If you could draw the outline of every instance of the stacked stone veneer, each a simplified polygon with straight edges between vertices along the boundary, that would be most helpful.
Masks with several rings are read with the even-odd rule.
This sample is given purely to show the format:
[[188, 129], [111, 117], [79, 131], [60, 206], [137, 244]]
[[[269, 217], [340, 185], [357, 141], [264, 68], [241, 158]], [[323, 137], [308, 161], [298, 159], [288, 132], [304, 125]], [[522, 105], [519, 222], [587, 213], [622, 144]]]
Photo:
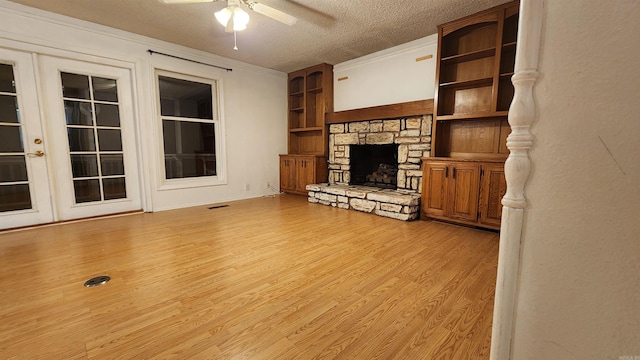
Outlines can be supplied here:
[[[399, 119], [383, 119], [330, 125], [329, 146], [329, 184], [309, 184], [306, 188], [309, 192], [309, 202], [366, 212], [401, 220], [413, 220], [419, 217], [420, 192], [422, 184], [421, 158], [429, 155], [431, 147], [431, 136], [432, 114]], [[398, 159], [397, 190], [384, 190], [370, 187], [349, 185], [351, 176], [350, 169], [350, 145], [363, 145], [366, 144], [398, 144]]]
[[318, 184], [306, 185], [308, 192], [308, 202], [332, 206], [344, 209], [352, 209], [391, 218], [407, 221], [417, 219], [419, 215], [419, 210], [420, 194], [407, 190], [399, 190], [381, 189], [370, 187], [354, 185], [356, 186], [323, 183], [325, 184]]
[[377, 144], [398, 144], [398, 162], [397, 187], [401, 190], [410, 190], [414, 192], [420, 192], [422, 180], [421, 163], [421, 157], [429, 155], [431, 147], [431, 134], [432, 114], [407, 118], [364, 121], [330, 125], [329, 132], [329, 184], [350, 184], [350, 145]]

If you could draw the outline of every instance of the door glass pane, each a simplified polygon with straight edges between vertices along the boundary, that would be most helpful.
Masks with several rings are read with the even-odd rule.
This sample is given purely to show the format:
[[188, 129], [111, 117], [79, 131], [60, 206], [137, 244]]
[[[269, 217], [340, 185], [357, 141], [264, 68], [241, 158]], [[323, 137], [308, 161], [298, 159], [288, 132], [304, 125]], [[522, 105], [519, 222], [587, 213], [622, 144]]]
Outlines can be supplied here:
[[31, 203], [29, 185], [27, 184], [14, 184], [12, 185], [0, 185], [0, 212], [4, 212], [11, 211], [31, 209]]
[[[70, 159], [74, 184], [76, 203], [98, 202], [106, 200], [126, 198], [126, 188], [120, 117], [117, 90], [117, 81], [114, 79], [66, 73], [61, 73], [64, 97], [82, 98], [88, 101], [64, 100], [67, 119], [67, 127], [69, 138]], [[103, 178], [106, 176], [123, 176], [116, 178]]]
[[61, 74], [63, 97], [70, 98], [86, 99], [90, 99], [89, 78], [85, 75], [72, 74], [63, 72]]
[[4, 64], [0, 64], [0, 92], [16, 93], [12, 65]]
[[0, 95], [0, 122], [11, 123], [19, 123], [19, 116], [17, 104], [17, 97], [10, 95]]
[[123, 154], [104, 154], [100, 156], [102, 174], [103, 176], [124, 175], [124, 169]]
[[97, 155], [76, 155], [72, 154], [71, 157], [72, 172], [74, 178], [85, 177], [94, 177], [98, 176]]
[[[2, 94], [0, 98], [0, 212], [23, 210], [32, 208], [29, 182], [23, 143], [22, 133], [16, 95]], [[11, 93], [16, 92], [12, 65], [0, 64], [0, 92]], [[13, 154], [9, 153], [23, 153], [21, 154]]]
[[94, 91], [94, 100], [103, 101], [111, 101], [116, 102], [118, 101], [117, 92], [117, 84], [115, 79], [109, 79], [96, 77], [92, 77], [92, 83]]
[[213, 107], [212, 86], [209, 84], [159, 76], [159, 86], [161, 109], [161, 115], [204, 119], [213, 119]]
[[0, 182], [9, 182], [28, 181], [28, 176], [27, 174], [25, 157], [22, 155], [17, 156], [13, 155], [14, 156], [0, 156]]
[[98, 179], [92, 179], [88, 180], [74, 180], [74, 187], [76, 202], [79, 203], [101, 201], [100, 184]]
[[95, 145], [94, 132], [93, 128], [68, 128], [68, 135], [69, 139], [70, 151], [95, 151], [96, 147]]
[[120, 130], [102, 129], [98, 129], [98, 135], [99, 145], [100, 151], [122, 151], [122, 146]]
[[15, 152], [23, 152], [23, 143], [21, 133], [21, 126], [16, 126], [0, 125], [0, 153]]
[[92, 116], [91, 103], [87, 102], [72, 101], [66, 100], [68, 101], [64, 101], [65, 114], [66, 118], [66, 123], [70, 125], [86, 125], [91, 126], [93, 123]]
[[98, 126], [113, 127], [120, 127], [119, 110], [118, 105], [104, 104], [96, 104], [96, 121]]
[[106, 179], [103, 179], [103, 186], [104, 196], [105, 200], [110, 200], [115, 199], [126, 198], [126, 187], [124, 178], [110, 178]]

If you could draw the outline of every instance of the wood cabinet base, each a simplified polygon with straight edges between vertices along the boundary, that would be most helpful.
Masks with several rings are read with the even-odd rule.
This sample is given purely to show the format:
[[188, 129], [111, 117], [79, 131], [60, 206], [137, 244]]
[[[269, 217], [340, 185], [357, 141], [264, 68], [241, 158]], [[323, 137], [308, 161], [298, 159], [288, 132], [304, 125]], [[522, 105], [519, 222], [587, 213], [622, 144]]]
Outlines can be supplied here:
[[502, 207], [501, 200], [506, 191], [506, 182], [504, 176], [504, 165], [499, 162], [464, 161], [455, 159], [425, 158], [423, 162], [423, 182], [421, 212], [422, 218], [430, 218], [467, 225], [499, 230], [500, 224]]
[[311, 155], [290, 155], [280, 155], [280, 190], [284, 192], [303, 195], [307, 195], [306, 185], [326, 182], [328, 174], [327, 162], [325, 156]]

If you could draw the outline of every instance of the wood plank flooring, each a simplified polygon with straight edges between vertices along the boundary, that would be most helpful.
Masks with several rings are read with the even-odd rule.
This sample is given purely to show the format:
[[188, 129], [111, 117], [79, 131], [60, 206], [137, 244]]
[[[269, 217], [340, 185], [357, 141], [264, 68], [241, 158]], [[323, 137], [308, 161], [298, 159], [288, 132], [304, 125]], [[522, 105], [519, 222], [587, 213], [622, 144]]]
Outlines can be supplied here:
[[[206, 206], [147, 214], [139, 214], [11, 232], [0, 233], [0, 359], [466, 359], [488, 359], [498, 250], [498, 234], [427, 221], [404, 222], [362, 213], [306, 203], [306, 197], [286, 195], [232, 202], [228, 206], [210, 210]], [[105, 274], [113, 279], [105, 285], [88, 289], [82, 285], [89, 278]]]

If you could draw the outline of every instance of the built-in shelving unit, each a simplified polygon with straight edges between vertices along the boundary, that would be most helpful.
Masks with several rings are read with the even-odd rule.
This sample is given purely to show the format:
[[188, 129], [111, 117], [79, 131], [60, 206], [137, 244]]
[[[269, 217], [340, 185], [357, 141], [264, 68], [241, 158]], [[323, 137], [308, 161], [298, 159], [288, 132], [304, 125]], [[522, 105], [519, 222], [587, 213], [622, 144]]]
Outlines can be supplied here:
[[322, 64], [290, 73], [288, 77], [289, 81], [288, 91], [289, 103], [289, 135], [288, 150], [289, 154], [328, 155], [328, 142], [326, 124], [326, 114], [333, 111], [333, 75], [332, 66], [327, 64]]
[[[500, 212], [499, 198], [504, 194], [504, 181], [500, 180], [502, 166], [508, 155], [506, 140], [511, 130], [506, 117], [515, 91], [511, 81], [514, 71], [517, 37], [519, 1], [515, 1], [439, 26], [434, 119], [431, 157], [423, 160], [423, 215], [473, 225], [495, 228], [499, 228], [499, 217], [488, 222], [482, 211], [490, 211], [493, 217]], [[492, 181], [484, 180], [485, 168], [491, 168]], [[465, 203], [464, 212], [456, 206]]]
[[307, 184], [326, 182], [328, 173], [326, 158], [328, 151], [328, 143], [327, 114], [333, 112], [333, 67], [328, 64], [321, 64], [293, 72], [288, 75], [288, 154], [280, 155], [280, 186], [282, 191], [299, 194], [306, 194], [305, 188]]
[[506, 159], [508, 152], [504, 145], [510, 130], [507, 120], [509, 106], [513, 97], [514, 89], [510, 79], [514, 72], [519, 3], [516, 1], [499, 6], [480, 13], [439, 26], [439, 42], [437, 63], [435, 109], [432, 153], [432, 157], [445, 157], [471, 159]]

